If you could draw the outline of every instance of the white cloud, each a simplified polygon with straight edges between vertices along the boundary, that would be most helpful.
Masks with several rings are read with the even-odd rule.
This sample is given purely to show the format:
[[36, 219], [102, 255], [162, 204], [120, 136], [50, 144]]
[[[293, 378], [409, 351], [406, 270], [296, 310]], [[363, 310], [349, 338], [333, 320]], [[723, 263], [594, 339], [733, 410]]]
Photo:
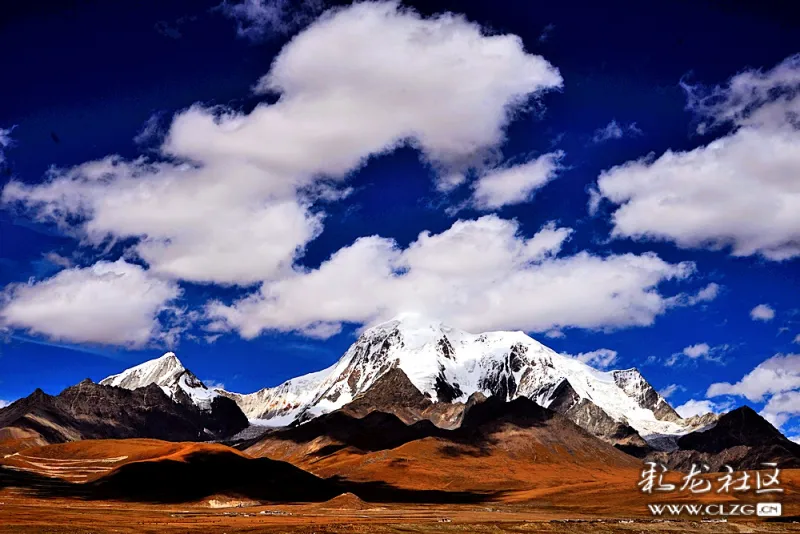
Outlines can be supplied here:
[[760, 413], [766, 419], [775, 426], [779, 428], [794, 415], [800, 414], [800, 391], [796, 390], [776, 394], [771, 397]]
[[682, 352], [685, 355], [693, 359], [695, 359], [701, 356], [707, 356], [710, 351], [710, 346], [706, 343], [702, 343], [690, 346], [684, 348]]
[[734, 256], [758, 255], [771, 260], [778, 261], [800, 256], [800, 193], [796, 178], [800, 170], [800, 124], [797, 119], [800, 106], [800, 55], [791, 57], [767, 73], [749, 71], [733, 77], [727, 87], [714, 89], [707, 98], [698, 96], [700, 90], [694, 89], [689, 93], [691, 108], [716, 122], [734, 124], [733, 132], [707, 145], [685, 152], [667, 151], [658, 158], [648, 157], [628, 162], [601, 173], [589, 207], [595, 207], [602, 197], [619, 206], [613, 214], [613, 236], [671, 241], [684, 248], [730, 248]]
[[712, 282], [698, 292], [694, 299], [693, 304], [700, 302], [708, 302], [714, 300], [719, 294], [720, 290], [720, 286], [717, 284]]
[[554, 178], [560, 167], [559, 162], [565, 156], [563, 152], [559, 151], [543, 155], [526, 163], [502, 169], [495, 169], [478, 178], [473, 186], [473, 204], [477, 209], [486, 210], [495, 210], [504, 206], [522, 203], [529, 201], [534, 192], [541, 188]]
[[692, 306], [714, 300], [719, 295], [721, 288], [717, 283], [709, 283], [708, 285], [700, 289], [695, 294], [681, 293], [670, 298], [670, 305], [675, 307]]
[[604, 348], [585, 353], [580, 353], [576, 355], [567, 355], [598, 369], [606, 369], [613, 365], [617, 360], [618, 352], [613, 350]]
[[636, 123], [632, 123], [626, 126], [624, 125], [620, 125], [616, 120], [612, 120], [610, 123], [603, 127], [596, 130], [592, 139], [592, 142], [596, 144], [615, 139], [620, 139], [626, 135], [642, 135], [642, 131], [637, 127]]
[[0, 409], [1, 409], [11, 404], [11, 402], [4, 400], [0, 399]]
[[[287, 192], [284, 198], [270, 196], [271, 185], [261, 172], [250, 164], [231, 161], [219, 166], [215, 163], [200, 167], [164, 163], [128, 162], [111, 157], [55, 174], [54, 178], [43, 185], [29, 186], [13, 181], [2, 191], [5, 202], [17, 200], [25, 203], [41, 220], [55, 220], [65, 228], [75, 232], [90, 244], [100, 245], [110, 238], [141, 238], [131, 250], [149, 264], [152, 272], [184, 280], [238, 284], [245, 284], [275, 276], [289, 269], [300, 248], [321, 232], [321, 216], [311, 213], [307, 205]], [[76, 229], [70, 226], [76, 216], [83, 220]]]
[[111, 239], [139, 239], [131, 250], [157, 274], [194, 282], [244, 285], [287, 278], [309, 242], [320, 234], [325, 213], [314, 202], [341, 196], [341, 181], [373, 155], [388, 152], [405, 143], [415, 146], [440, 171], [443, 180], [484, 165], [487, 155], [495, 152], [504, 140], [504, 127], [529, 100], [563, 84], [559, 72], [542, 57], [526, 53], [518, 36], [485, 34], [479, 26], [451, 13], [428, 19], [392, 3], [360, 3], [324, 16], [287, 43], [257, 87], [257, 92], [276, 91], [282, 94], [275, 104], [261, 104], [248, 114], [196, 105], [174, 117], [160, 153], [175, 159], [153, 163], [142, 158], [128, 162], [113, 156], [65, 170], [54, 170], [45, 184], [29, 186], [15, 181], [4, 187], [2, 201], [21, 205], [41, 220], [54, 220], [91, 245], [100, 245]]
[[798, 334], [794, 339], [793, 343], [794, 342], [796, 344], [800, 344], [800, 334]]
[[670, 384], [657, 392], [666, 399], [673, 395], [676, 392], [681, 391], [685, 391], [685, 387], [677, 384]]
[[704, 133], [720, 125], [734, 124], [739, 126], [772, 127], [777, 124], [792, 124], [797, 126], [800, 119], [800, 100], [797, 93], [800, 88], [800, 54], [796, 54], [785, 59], [772, 69], [765, 72], [758, 70], [746, 70], [732, 77], [726, 86], [717, 86], [709, 89], [701, 86], [695, 86], [682, 82], [688, 98], [687, 108], [706, 120], [697, 127], [700, 134]]
[[[0, 326], [18, 328], [58, 341], [139, 347], [155, 339], [171, 343], [178, 327], [176, 321], [182, 313], [170, 304], [182, 294], [176, 283], [155, 278], [139, 266], [120, 260], [112, 263], [101, 261], [90, 267], [65, 269], [48, 279], [34, 283], [9, 285], [3, 290], [0, 311]], [[162, 325], [159, 316], [169, 324]]]
[[708, 361], [722, 363], [722, 354], [728, 350], [729, 346], [725, 344], [712, 347], [707, 343], [698, 343], [684, 348], [681, 352], [672, 354], [666, 361], [664, 365], [672, 366], [680, 362], [683, 356], [693, 360], [702, 359]]
[[750, 316], [752, 320], [765, 321], [763, 322], [771, 321], [775, 316], [775, 311], [772, 307], [767, 304], [759, 304], [750, 311]]
[[754, 402], [762, 401], [765, 396], [800, 389], [800, 354], [790, 354], [786, 355], [778, 354], [761, 363], [736, 383], [714, 383], [707, 389], [707, 397], [714, 397], [724, 395], [734, 395], [743, 396]]
[[709, 400], [698, 400], [692, 399], [675, 408], [675, 411], [683, 418], [687, 418], [698, 415], [703, 415], [709, 413], [720, 413], [730, 408], [730, 403], [719, 404]]
[[545, 336], [552, 339], [557, 339], [566, 337], [566, 336], [563, 331], [556, 329], [552, 329], [545, 332]]
[[474, 220], [459, 220], [441, 234], [423, 233], [404, 250], [392, 240], [376, 236], [364, 237], [335, 253], [316, 270], [299, 270], [286, 279], [263, 284], [259, 291], [228, 306], [217, 301], [207, 306], [212, 329], [232, 329], [249, 339], [266, 330], [298, 332], [321, 322], [331, 328], [344, 322], [368, 324], [406, 311], [419, 311], [453, 325], [473, 332], [497, 329], [517, 329], [540, 332], [567, 327], [598, 329], [650, 324], [670, 307], [670, 299], [657, 290], [662, 281], [686, 279], [694, 271], [691, 263], [669, 264], [654, 254], [596, 256], [583, 252], [567, 257], [555, 257], [572, 230], [548, 225], [529, 239], [520, 235], [517, 223], [490, 215]]
[[798, 444], [800, 444], [800, 435], [794, 435], [792, 436], [787, 436], [787, 440], [788, 439]]
[[321, 0], [235, 0], [231, 2], [225, 0], [218, 8], [224, 15], [236, 21], [238, 35], [252, 40], [257, 40], [271, 36], [288, 34], [304, 24], [308, 23], [312, 17], [319, 14], [324, 8], [325, 3]]

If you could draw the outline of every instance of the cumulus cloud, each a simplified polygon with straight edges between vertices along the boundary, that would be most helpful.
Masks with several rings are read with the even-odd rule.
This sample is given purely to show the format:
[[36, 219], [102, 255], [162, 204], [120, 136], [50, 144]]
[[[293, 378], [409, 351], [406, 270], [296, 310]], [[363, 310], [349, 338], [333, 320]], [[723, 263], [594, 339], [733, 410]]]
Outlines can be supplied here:
[[800, 256], [800, 190], [796, 177], [800, 171], [800, 124], [797, 119], [800, 106], [800, 60], [799, 56], [792, 56], [768, 72], [746, 71], [732, 78], [727, 86], [705, 91], [699, 88], [689, 89], [689, 107], [713, 124], [731, 124], [732, 132], [706, 145], [689, 151], [677, 152], [669, 150], [659, 157], [647, 157], [614, 167], [601, 173], [590, 207], [605, 199], [617, 206], [612, 216], [613, 227], [612, 236], [671, 241], [683, 248], [729, 248], [734, 256], [759, 255], [770, 260], [778, 261]]
[[1, 409], [11, 404], [11, 402], [4, 400], [0, 399], [0, 409]]
[[752, 320], [767, 322], [772, 320], [775, 316], [775, 311], [772, 307], [767, 304], [759, 304], [750, 311], [750, 316]]
[[620, 139], [625, 136], [629, 136], [642, 135], [643, 132], [637, 127], [636, 123], [631, 123], [627, 126], [618, 124], [616, 120], [612, 120], [610, 123], [603, 127], [596, 130], [591, 141], [596, 144], [602, 143], [609, 140]]
[[707, 391], [707, 397], [714, 397], [724, 395], [731, 395], [742, 396], [752, 401], [757, 402], [763, 401], [765, 396], [777, 394], [800, 389], [800, 354], [778, 354], [761, 363], [737, 382], [732, 384], [727, 382], [711, 384]]
[[775, 426], [779, 428], [791, 418], [795, 415], [800, 414], [800, 391], [794, 390], [773, 395], [769, 400], [760, 413], [766, 419]]
[[90, 267], [65, 269], [44, 281], [9, 285], [3, 290], [0, 311], [0, 326], [22, 329], [58, 341], [140, 347], [155, 339], [171, 344], [182, 312], [171, 304], [182, 294], [176, 283], [159, 279], [152, 276], [140, 266], [120, 260], [115, 262], [99, 262]]
[[567, 327], [598, 329], [650, 324], [670, 307], [670, 300], [657, 289], [662, 281], [685, 279], [693, 273], [692, 263], [669, 264], [654, 254], [597, 256], [584, 252], [565, 257], [556, 256], [572, 230], [549, 224], [529, 239], [519, 234], [518, 223], [490, 215], [474, 220], [459, 220], [440, 234], [423, 233], [404, 249], [392, 240], [377, 236], [363, 237], [335, 253], [316, 270], [296, 270], [293, 275], [279, 281], [264, 283], [259, 291], [230, 305], [217, 301], [207, 307], [212, 329], [235, 330], [248, 339], [266, 330], [299, 331], [320, 324], [332, 329], [344, 322], [368, 324], [391, 317], [403, 311], [422, 311], [454, 326], [475, 332], [496, 329], [517, 329], [540, 332]]
[[618, 352], [613, 350], [604, 348], [589, 352], [576, 354], [577, 355], [567, 355], [598, 369], [606, 369], [612, 366], [617, 360]]
[[669, 384], [657, 392], [666, 399], [673, 395], [676, 392], [685, 391], [685, 387], [677, 384]]
[[675, 411], [683, 418], [688, 418], [693, 416], [702, 415], [709, 413], [720, 413], [726, 410], [730, 407], [730, 403], [720, 404], [716, 403], [710, 400], [698, 400], [692, 399], [675, 408]]
[[258, 169], [246, 163], [231, 162], [221, 165], [213, 163], [200, 167], [168, 163], [128, 162], [114, 156], [55, 173], [46, 184], [31, 186], [12, 181], [2, 192], [5, 202], [17, 200], [25, 204], [40, 220], [53, 221], [90, 244], [98, 246], [113, 238], [140, 238], [130, 250], [149, 264], [152, 272], [183, 280], [237, 284], [249, 284], [278, 274], [289, 269], [299, 249], [321, 232], [321, 216], [310, 212], [308, 205], [295, 198], [269, 199], [270, 183]]
[[523, 203], [530, 200], [534, 192], [542, 187], [555, 178], [560, 167], [558, 162], [564, 157], [564, 152], [558, 151], [543, 155], [526, 163], [493, 170], [479, 177], [473, 185], [473, 206], [481, 210], [495, 210], [507, 205]]
[[25, 208], [40, 220], [56, 222], [93, 246], [115, 239], [138, 239], [132, 250], [156, 274], [194, 282], [245, 285], [288, 277], [307, 244], [321, 233], [325, 214], [319, 203], [342, 197], [341, 182], [372, 155], [388, 152], [403, 144], [412, 144], [447, 178], [485, 164], [485, 157], [503, 143], [505, 126], [530, 99], [563, 84], [559, 72], [542, 57], [526, 53], [518, 36], [485, 34], [479, 26], [451, 13], [427, 19], [394, 3], [360, 3], [322, 17], [284, 47], [255, 91], [281, 93], [275, 104], [261, 104], [249, 113], [195, 105], [175, 116], [160, 149], [163, 161], [127, 160], [112, 156], [64, 170], [52, 170], [46, 183], [32, 186], [13, 181], [3, 189], [2, 200]]

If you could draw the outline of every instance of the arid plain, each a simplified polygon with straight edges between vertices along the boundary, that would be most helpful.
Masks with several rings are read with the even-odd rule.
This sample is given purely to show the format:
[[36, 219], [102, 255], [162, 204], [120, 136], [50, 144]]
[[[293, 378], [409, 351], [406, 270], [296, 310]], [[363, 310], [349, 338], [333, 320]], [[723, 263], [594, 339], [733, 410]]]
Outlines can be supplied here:
[[[791, 532], [800, 530], [800, 469], [781, 472], [783, 515], [780, 521], [746, 518], [723, 521], [710, 517], [652, 518], [647, 503], [730, 503], [759, 501], [755, 496], [673, 494], [657, 497], [640, 493], [637, 483], [641, 473], [633, 461], [629, 468], [594, 468], [591, 473], [568, 460], [569, 453], [546, 459], [533, 470], [509, 461], [509, 457], [498, 453], [473, 461], [439, 454], [432, 443], [424, 450], [406, 451], [403, 446], [389, 452], [379, 462], [374, 454], [342, 453], [342, 466], [332, 478], [330, 462], [305, 466], [311, 477], [289, 465], [249, 455], [222, 445], [135, 440], [91, 440], [26, 449], [0, 460], [0, 532], [432, 532], [557, 532], [684, 532]], [[410, 452], [415, 456], [399, 469], [395, 460]], [[490, 471], [492, 492], [483, 491]], [[666, 481], [675, 481], [681, 474], [672, 472]], [[435, 477], [421, 476], [427, 471], [440, 473]], [[266, 472], [275, 474], [273, 479], [263, 478]], [[292, 495], [303, 495], [296, 501], [289, 501]], [[354, 478], [341, 476], [352, 471]]]

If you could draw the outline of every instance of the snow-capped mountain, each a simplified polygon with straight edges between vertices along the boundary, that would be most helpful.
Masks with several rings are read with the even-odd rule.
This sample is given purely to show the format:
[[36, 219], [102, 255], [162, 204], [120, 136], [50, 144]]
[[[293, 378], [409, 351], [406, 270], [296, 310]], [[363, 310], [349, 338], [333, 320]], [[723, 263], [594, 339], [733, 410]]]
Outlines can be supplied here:
[[410, 313], [366, 330], [337, 363], [326, 369], [290, 380], [278, 386], [243, 395], [216, 390], [235, 401], [252, 422], [273, 426], [283, 426], [296, 420], [303, 421], [345, 406], [391, 369], [400, 369], [420, 392], [435, 402], [464, 403], [472, 393], [499, 396], [507, 400], [524, 396], [564, 414], [597, 435], [615, 439], [638, 434], [645, 438], [685, 434], [689, 429], [669, 405], [646, 381], [636, 369], [605, 372], [597, 370], [571, 357], [557, 353], [521, 332], [490, 332], [474, 335]]
[[145, 387], [151, 384], [156, 384], [173, 400], [180, 403], [190, 402], [202, 410], [210, 410], [214, 398], [220, 396], [215, 391], [211, 390], [190, 371], [185, 368], [173, 352], [167, 352], [162, 356], [128, 369], [118, 374], [110, 376], [100, 381], [100, 385], [120, 387], [131, 390]]

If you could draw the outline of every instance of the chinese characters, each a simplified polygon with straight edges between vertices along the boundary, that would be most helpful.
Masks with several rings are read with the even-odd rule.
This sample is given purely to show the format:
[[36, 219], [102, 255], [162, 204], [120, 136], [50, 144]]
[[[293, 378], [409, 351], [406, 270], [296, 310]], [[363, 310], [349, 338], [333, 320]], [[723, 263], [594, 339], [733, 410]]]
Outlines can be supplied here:
[[693, 464], [689, 473], [682, 476], [680, 485], [673, 483], [665, 482], [664, 477], [668, 470], [663, 464], [656, 462], [645, 462], [645, 468], [641, 473], [641, 478], [638, 484], [642, 493], [667, 492], [677, 491], [698, 494], [711, 492], [722, 493], [755, 491], [756, 494], [783, 493], [779, 479], [780, 470], [775, 463], [761, 463], [766, 468], [771, 469], [773, 473], [763, 473], [757, 470], [754, 475], [746, 471], [736, 472], [728, 465], [723, 466], [726, 472], [722, 476], [715, 478], [702, 476], [709, 473], [709, 466], [704, 464]]

